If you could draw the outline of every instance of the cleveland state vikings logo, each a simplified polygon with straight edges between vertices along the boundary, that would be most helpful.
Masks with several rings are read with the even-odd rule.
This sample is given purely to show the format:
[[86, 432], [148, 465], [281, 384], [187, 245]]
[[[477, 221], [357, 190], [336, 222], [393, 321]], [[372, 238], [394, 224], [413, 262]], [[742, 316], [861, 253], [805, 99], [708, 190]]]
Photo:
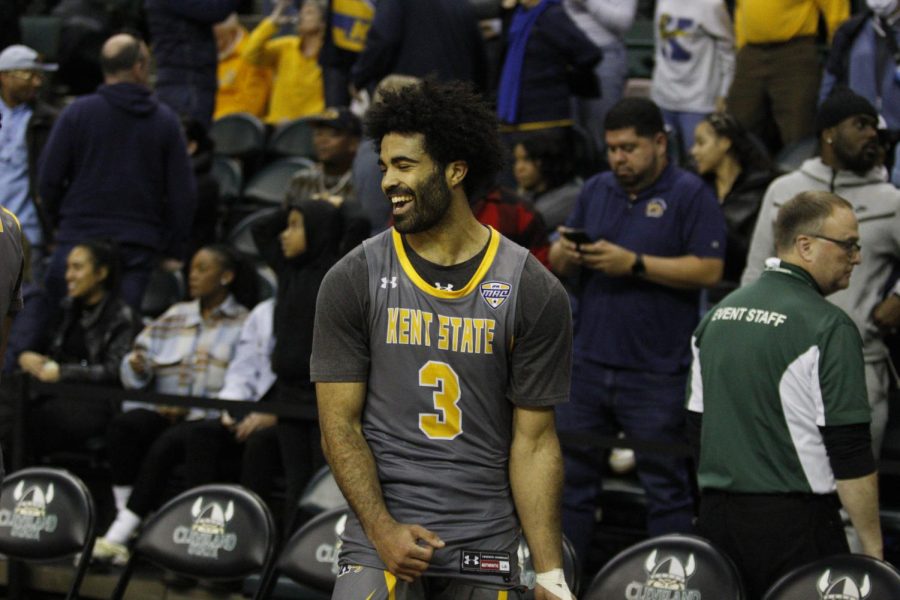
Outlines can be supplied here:
[[870, 580], [868, 574], [864, 575], [860, 585], [849, 576], [843, 576], [831, 581], [831, 569], [824, 572], [817, 582], [817, 588], [820, 593], [821, 600], [863, 600], [868, 596], [871, 590]]
[[511, 293], [511, 288], [510, 284], [502, 282], [491, 281], [480, 284], [480, 292], [482, 297], [488, 304], [491, 308], [495, 309], [504, 303]]
[[648, 577], [644, 583], [634, 581], [626, 586], [624, 597], [628, 600], [701, 600], [701, 591], [687, 588], [688, 580], [694, 575], [696, 567], [694, 555], [690, 554], [685, 562], [673, 555], [667, 556], [658, 561], [658, 550], [654, 549], [643, 564]]
[[229, 501], [224, 511], [219, 503], [213, 502], [204, 505], [202, 495], [192, 504], [191, 515], [194, 519], [192, 526], [177, 526], [173, 532], [173, 540], [176, 544], [188, 546], [187, 551], [188, 555], [217, 559], [219, 550], [231, 551], [236, 547], [237, 539], [236, 534], [226, 532], [226, 524], [234, 517], [234, 503]]
[[54, 487], [52, 483], [48, 484], [46, 490], [36, 485], [26, 487], [26, 481], [21, 479], [14, 489], [13, 496], [16, 503], [12, 511], [5, 509], [0, 509], [0, 527], [10, 528], [9, 537], [35, 540], [39, 540], [42, 532], [51, 533], [56, 530], [58, 522], [57, 515], [47, 513], [47, 507], [52, 501], [54, 497]]

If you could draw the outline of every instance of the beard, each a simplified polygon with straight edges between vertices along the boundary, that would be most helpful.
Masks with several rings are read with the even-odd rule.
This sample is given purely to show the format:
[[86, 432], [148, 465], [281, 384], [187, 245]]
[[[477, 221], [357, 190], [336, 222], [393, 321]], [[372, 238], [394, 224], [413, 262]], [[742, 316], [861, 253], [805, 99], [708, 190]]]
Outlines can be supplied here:
[[388, 196], [395, 193], [409, 194], [413, 196], [412, 210], [407, 213], [394, 217], [394, 226], [397, 231], [404, 234], [411, 234], [420, 233], [430, 229], [439, 223], [443, 219], [450, 207], [452, 196], [451, 190], [444, 179], [442, 171], [435, 170], [421, 185], [418, 189], [414, 190], [402, 185], [394, 186], [386, 191]]
[[855, 154], [848, 152], [841, 139], [835, 139], [834, 150], [836, 156], [842, 165], [847, 169], [859, 175], [863, 175], [869, 171], [879, 163], [880, 158], [880, 154], [877, 140], [866, 144]]

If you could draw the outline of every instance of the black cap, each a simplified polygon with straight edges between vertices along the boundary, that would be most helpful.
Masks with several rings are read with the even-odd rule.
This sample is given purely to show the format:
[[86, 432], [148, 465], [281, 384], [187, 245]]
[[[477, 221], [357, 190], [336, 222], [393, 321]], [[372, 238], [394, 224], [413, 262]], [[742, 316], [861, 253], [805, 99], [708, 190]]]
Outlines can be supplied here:
[[821, 105], [815, 119], [815, 128], [818, 136], [825, 129], [835, 126], [844, 120], [857, 115], [869, 115], [878, 120], [878, 113], [872, 104], [865, 98], [842, 86], [835, 89]]
[[360, 136], [362, 131], [360, 119], [346, 107], [330, 107], [321, 113], [308, 117], [308, 121], [314, 125], [322, 125], [327, 126], [342, 132], [346, 132], [356, 136]]

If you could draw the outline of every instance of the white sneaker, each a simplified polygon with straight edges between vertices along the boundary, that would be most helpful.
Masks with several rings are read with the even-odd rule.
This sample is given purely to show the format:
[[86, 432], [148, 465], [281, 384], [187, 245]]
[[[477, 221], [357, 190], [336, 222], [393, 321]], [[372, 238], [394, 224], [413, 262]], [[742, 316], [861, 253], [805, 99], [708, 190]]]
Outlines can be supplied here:
[[130, 558], [130, 553], [128, 549], [125, 545], [112, 542], [103, 537], [98, 537], [95, 541], [91, 557], [93, 562], [109, 564], [116, 566], [125, 566]]

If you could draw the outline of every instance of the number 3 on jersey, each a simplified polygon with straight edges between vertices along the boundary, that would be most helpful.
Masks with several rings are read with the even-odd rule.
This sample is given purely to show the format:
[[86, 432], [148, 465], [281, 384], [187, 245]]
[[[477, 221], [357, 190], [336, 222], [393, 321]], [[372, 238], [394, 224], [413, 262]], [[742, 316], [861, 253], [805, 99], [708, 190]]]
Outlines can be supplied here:
[[419, 385], [431, 388], [437, 388], [432, 393], [433, 405], [440, 414], [426, 413], [419, 413], [419, 428], [428, 438], [436, 440], [453, 440], [462, 433], [462, 412], [458, 405], [461, 395], [459, 377], [449, 364], [437, 361], [429, 361], [419, 369]]

